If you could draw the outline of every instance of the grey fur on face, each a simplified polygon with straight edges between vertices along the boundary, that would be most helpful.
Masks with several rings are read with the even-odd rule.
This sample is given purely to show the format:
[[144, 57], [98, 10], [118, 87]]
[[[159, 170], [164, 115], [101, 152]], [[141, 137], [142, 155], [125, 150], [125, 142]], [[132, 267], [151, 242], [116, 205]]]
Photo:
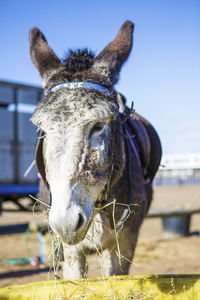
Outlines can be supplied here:
[[[105, 259], [103, 269], [104, 275], [114, 275], [127, 274], [133, 257], [139, 230], [152, 199], [152, 181], [158, 168], [161, 157], [161, 145], [156, 132], [150, 123], [136, 113], [124, 122], [124, 114], [129, 113], [129, 109], [124, 105], [123, 97], [114, 90], [114, 86], [118, 80], [121, 68], [131, 52], [133, 40], [132, 36], [134, 26], [132, 22], [126, 21], [120, 29], [115, 39], [108, 44], [96, 57], [87, 51], [72, 51], [65, 61], [61, 61], [47, 43], [43, 34], [35, 27], [30, 32], [30, 52], [33, 63], [40, 73], [46, 97], [40, 101], [33, 115], [31, 121], [42, 131], [43, 137], [39, 139], [36, 155], [36, 162], [45, 184], [50, 190], [52, 201], [49, 216], [50, 225], [54, 232], [61, 237], [64, 247], [64, 278], [80, 278], [85, 276], [86, 259], [84, 254], [88, 251], [100, 250], [110, 255], [109, 262]], [[73, 82], [87, 82], [100, 85], [110, 91], [108, 96], [102, 91], [88, 88], [70, 90], [63, 88], [52, 93], [51, 89], [59, 84]], [[122, 223], [118, 232], [117, 237], [120, 247], [121, 258], [120, 265], [117, 251], [117, 243], [114, 231], [109, 228], [109, 221], [102, 206], [97, 206], [98, 201], [101, 204], [102, 199], [107, 199], [108, 205], [111, 209], [115, 224]], [[130, 212], [122, 219], [126, 208]], [[133, 139], [126, 139], [131, 135], [135, 135]]]

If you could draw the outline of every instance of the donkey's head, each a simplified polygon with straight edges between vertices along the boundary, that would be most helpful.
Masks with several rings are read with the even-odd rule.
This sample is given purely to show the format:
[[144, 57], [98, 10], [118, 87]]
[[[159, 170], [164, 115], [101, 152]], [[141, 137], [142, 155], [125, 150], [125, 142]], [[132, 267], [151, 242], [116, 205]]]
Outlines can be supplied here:
[[[95, 204], [103, 195], [107, 189], [108, 185], [112, 186], [123, 173], [124, 165], [124, 147], [122, 138], [116, 131], [116, 127], [120, 127], [119, 105], [117, 99], [117, 94], [114, 90], [114, 85], [117, 81], [121, 67], [128, 57], [132, 47], [132, 38], [133, 24], [129, 21], [125, 21], [115, 39], [95, 58], [87, 50], [72, 52], [62, 63], [48, 45], [44, 36], [36, 27], [30, 31], [30, 51], [31, 57], [42, 78], [46, 96], [39, 103], [33, 115], [32, 120], [44, 134], [41, 140], [43, 155], [37, 155], [41, 161], [37, 163], [39, 170], [44, 176], [49, 185], [52, 199], [51, 209], [49, 215], [50, 224], [53, 230], [58, 233], [64, 242], [68, 244], [77, 244], [84, 238], [95, 210]], [[44, 166], [44, 170], [40, 170], [41, 166]]]

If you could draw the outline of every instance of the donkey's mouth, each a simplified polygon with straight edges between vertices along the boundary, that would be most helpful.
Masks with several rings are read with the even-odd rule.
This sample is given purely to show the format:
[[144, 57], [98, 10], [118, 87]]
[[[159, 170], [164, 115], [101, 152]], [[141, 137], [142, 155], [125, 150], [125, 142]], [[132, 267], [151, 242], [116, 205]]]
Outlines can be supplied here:
[[67, 224], [64, 225], [64, 222], [55, 223], [50, 220], [50, 225], [53, 231], [60, 237], [63, 242], [64, 243], [68, 245], [75, 245], [81, 242], [85, 237], [87, 233], [90, 226], [92, 219], [92, 215], [90, 219], [88, 220], [86, 219], [80, 214], [74, 227], [73, 228]]
[[79, 244], [85, 237], [88, 231], [91, 221], [91, 220], [87, 223], [89, 224], [85, 224], [80, 230], [73, 231], [65, 230], [64, 228], [61, 230], [55, 232], [60, 236], [61, 240], [62, 238], [63, 243], [71, 246], [74, 245]]

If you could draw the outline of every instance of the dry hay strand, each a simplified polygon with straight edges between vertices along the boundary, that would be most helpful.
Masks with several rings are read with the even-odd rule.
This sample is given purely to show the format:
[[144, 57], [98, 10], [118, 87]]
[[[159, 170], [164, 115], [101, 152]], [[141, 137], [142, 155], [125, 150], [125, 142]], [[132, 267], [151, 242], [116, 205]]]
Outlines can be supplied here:
[[[101, 272], [101, 278], [97, 279], [103, 284], [104, 288], [104, 295], [106, 291], [107, 296], [102, 296], [101, 294], [96, 294], [94, 289], [90, 288], [90, 281], [86, 278], [83, 283], [79, 283], [76, 281], [69, 280], [67, 281], [62, 280], [58, 275], [58, 271], [63, 260], [63, 249], [62, 240], [54, 233], [50, 229], [51, 251], [48, 258], [50, 266], [50, 271], [53, 271], [54, 275], [54, 285], [52, 286], [52, 290], [54, 295], [53, 298], [47, 298], [57, 300], [71, 299], [75, 300], [78, 299], [97, 299], [118, 300], [123, 299], [152, 300], [156, 299], [152, 293], [147, 293], [137, 290], [130, 289], [128, 294], [124, 295], [111, 289], [109, 286], [108, 281], [104, 276], [103, 263], [103, 256], [102, 258], [103, 249], [96, 244], [92, 236], [86, 235], [86, 237], [93, 245], [96, 251], [96, 255], [98, 259]], [[106, 225], [96, 218], [94, 217], [95, 222], [101, 223], [104, 228], [110, 232], [115, 232], [116, 248], [112, 251], [116, 251], [119, 261], [119, 265], [121, 266], [121, 260], [125, 259], [129, 260], [121, 254], [120, 249], [119, 238], [118, 236], [130, 214], [134, 213], [130, 206], [128, 206], [129, 213], [122, 223], [118, 227], [115, 221], [115, 209], [117, 204], [115, 198], [111, 203], [107, 204], [99, 209], [99, 211], [103, 211], [106, 206], [112, 205], [112, 215], [114, 226], [114, 230], [112, 231]], [[47, 207], [46, 216], [48, 215], [47, 213], [50, 208], [50, 206], [39, 199], [31, 196], [35, 201], [33, 208], [33, 212], [35, 215], [34, 209], [37, 202], [43, 204]], [[74, 292], [70, 295], [66, 294], [67, 290], [67, 286], [68, 282], [74, 285]], [[83, 293], [79, 295], [73, 295], [78, 289], [82, 289]], [[45, 222], [49, 223], [48, 222], [48, 218], [47, 216]], [[87, 272], [87, 263], [85, 273]], [[135, 265], [131, 260], [130, 263]], [[60, 285], [64, 288], [60, 289]]]
[[[85, 283], [80, 285], [75, 281], [70, 280], [66, 281], [61, 280], [61, 279], [58, 275], [58, 270], [61, 262], [63, 258], [63, 252], [62, 242], [60, 238], [55, 234], [51, 232], [52, 246], [52, 250], [51, 254], [53, 266], [52, 267], [54, 273], [55, 279], [55, 284], [54, 286], [56, 294], [56, 299], [102, 299], [101, 295], [94, 294], [94, 290], [84, 286], [86, 282], [89, 286], [89, 280], [85, 279]], [[101, 271], [101, 278], [98, 279], [105, 285], [106, 292], [109, 296], [103, 297], [103, 299], [124, 299], [124, 296], [110, 289], [108, 284], [105, 283], [109, 281], [104, 277], [103, 262], [102, 254], [104, 250], [96, 244], [92, 236], [86, 234], [86, 238], [92, 243], [95, 249]], [[115, 213], [116, 199], [111, 203], [105, 205], [112, 205], [113, 209], [112, 213], [114, 225], [114, 231], [116, 242], [116, 247], [115, 251], [119, 259], [119, 264], [121, 267], [121, 260], [124, 259], [128, 260], [131, 264], [135, 264], [122, 255], [120, 251], [120, 246], [118, 236], [119, 233], [123, 227], [125, 222], [132, 213], [134, 213], [134, 210], [131, 210], [129, 205], [129, 213], [125, 220], [124, 220], [118, 229], [115, 222]], [[74, 295], [68, 296], [64, 295], [66, 288], [66, 282], [69, 282], [77, 286], [77, 289], [82, 288], [85, 292], [85, 288], [87, 291], [82, 294], [78, 296], [72, 296]], [[154, 299], [152, 295], [146, 294], [144, 292], [136, 291], [131, 290], [128, 296], [126, 296], [126, 299], [145, 299], [149, 300]], [[110, 232], [112, 232], [109, 228], [98, 219], [94, 217], [95, 222], [101, 223], [104, 228]], [[61, 291], [57, 289], [57, 284], [63, 284], [63, 293], [59, 292]], [[86, 262], [86, 267], [85, 272], [86, 274], [88, 266]], [[103, 209], [105, 207], [101, 207], [99, 211]]]
[[141, 291], [134, 290], [130, 290], [130, 291], [126, 299], [129, 300], [158, 300], [158, 297], [154, 296], [153, 293], [154, 292], [148, 292], [148, 293]]

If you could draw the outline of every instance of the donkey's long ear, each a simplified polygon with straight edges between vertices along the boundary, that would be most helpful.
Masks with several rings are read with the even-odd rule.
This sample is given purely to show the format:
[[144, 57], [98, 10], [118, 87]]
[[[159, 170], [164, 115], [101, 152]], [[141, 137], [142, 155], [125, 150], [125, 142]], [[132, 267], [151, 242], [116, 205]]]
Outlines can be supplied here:
[[129, 55], [132, 48], [133, 40], [133, 34], [134, 24], [130, 21], [127, 20], [122, 26], [119, 31], [115, 39], [111, 42], [108, 45], [97, 57], [95, 60], [94, 64], [94, 68], [101, 72], [102, 75], [106, 75], [111, 81], [113, 85], [118, 81], [119, 72], [120, 72], [122, 66], [127, 59]]
[[36, 27], [35, 27], [30, 30], [29, 38], [30, 44], [30, 52], [31, 58], [35, 66], [39, 72], [41, 77], [45, 81], [50, 73], [55, 69], [56, 69], [61, 65], [61, 61], [59, 59], [50, 47], [49, 47], [45, 38], [41, 31]]

